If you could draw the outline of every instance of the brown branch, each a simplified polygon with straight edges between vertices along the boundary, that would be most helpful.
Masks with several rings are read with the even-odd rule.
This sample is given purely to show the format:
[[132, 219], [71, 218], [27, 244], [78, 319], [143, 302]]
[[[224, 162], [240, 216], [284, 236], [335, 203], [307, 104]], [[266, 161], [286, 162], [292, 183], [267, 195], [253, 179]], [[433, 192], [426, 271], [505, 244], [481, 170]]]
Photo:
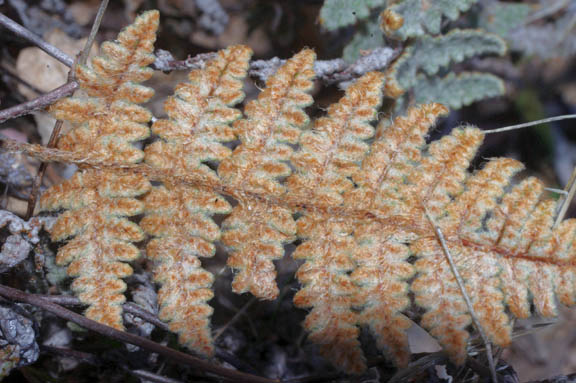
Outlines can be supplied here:
[[[100, 27], [103, 16], [108, 5], [108, 0], [102, 0], [102, 1], [99, 7], [89, 35], [86, 42], [84, 47], [79, 56], [77, 63], [81, 65], [85, 65], [91, 48], [93, 44], [96, 37], [98, 31]], [[72, 73], [72, 75], [74, 71], [74, 67]]]
[[[40, 187], [42, 183], [43, 177], [46, 171], [49, 164], [48, 162], [42, 162], [36, 175], [33, 182], [31, 191], [28, 200], [27, 211], [25, 216], [25, 220], [29, 220], [33, 215]], [[63, 124], [63, 120], [57, 120], [51, 133], [51, 135], [47, 145], [47, 147], [51, 148], [55, 147]]]
[[17, 35], [24, 38], [37, 46], [45, 52], [68, 67], [72, 66], [74, 61], [72, 58], [62, 51], [54, 46], [46, 42], [41, 38], [4, 15], [0, 12], [0, 24], [13, 32]]
[[153, 69], [165, 72], [170, 72], [176, 70], [181, 70], [202, 69], [207, 62], [213, 60], [217, 55], [217, 53], [207, 53], [199, 54], [193, 57], [189, 57], [184, 60], [176, 60], [169, 51], [159, 49], [155, 51], [156, 59], [151, 66]]
[[273, 383], [279, 381], [258, 376], [237, 371], [211, 364], [203, 360], [187, 354], [168, 348], [150, 340], [139, 336], [118, 330], [89, 319], [79, 314], [75, 313], [40, 296], [23, 292], [23, 291], [6, 286], [0, 284], [0, 296], [16, 301], [27, 303], [41, 308], [54, 314], [59, 317], [75, 323], [85, 328], [114, 339], [140, 347], [161, 355], [172, 361], [193, 367], [206, 372], [237, 382]]
[[87, 363], [93, 365], [97, 365], [99, 362], [98, 358], [94, 355], [89, 353], [79, 351], [67, 348], [58, 347], [47, 345], [41, 345], [41, 351], [47, 352], [61, 356], [69, 358], [73, 358]]
[[69, 82], [37, 98], [21, 104], [0, 111], [0, 124], [10, 119], [26, 115], [38, 110], [43, 109], [60, 99], [71, 95], [78, 87], [78, 83], [74, 81], [73, 82]]
[[[315, 62], [314, 67], [317, 79], [327, 84], [341, 83], [345, 83], [355, 79], [370, 71], [381, 70], [385, 68], [400, 54], [400, 50], [387, 47], [381, 47], [373, 50], [366, 55], [361, 57], [353, 63], [349, 64], [342, 59], [326, 60], [319, 60]], [[156, 59], [152, 66], [155, 70], [167, 72], [178, 70], [184, 70], [199, 69], [203, 68], [205, 64], [216, 56], [216, 53], [210, 53], [200, 54], [193, 57], [189, 57], [185, 60], [176, 60], [169, 51], [162, 50], [156, 50]], [[269, 76], [275, 73], [282, 64], [286, 61], [278, 58], [273, 58], [268, 60], [257, 60], [250, 63], [249, 75], [265, 82]]]
[[[170, 331], [166, 323], [160, 320], [156, 315], [137, 305], [133, 303], [124, 303], [122, 306], [124, 312], [129, 313], [142, 319], [166, 331]], [[51, 302], [59, 305], [68, 306], [84, 306], [85, 304], [80, 301], [80, 299], [74, 296], [56, 295], [37, 295], [40, 297]]]
[[[102, 361], [96, 356], [92, 354], [71, 349], [51, 346], [47, 345], [42, 345], [41, 347], [42, 351], [68, 358], [72, 358], [92, 365], [97, 365], [102, 364]], [[181, 381], [155, 374], [149, 371], [138, 369], [140, 370], [131, 370], [127, 368], [125, 370], [129, 373], [144, 379], [144, 380], [157, 383], [182, 383]]]
[[142, 381], [145, 381], [157, 383], [182, 383], [182, 381], [158, 375], [148, 371], [144, 370], [126, 370], [130, 373], [142, 379]]

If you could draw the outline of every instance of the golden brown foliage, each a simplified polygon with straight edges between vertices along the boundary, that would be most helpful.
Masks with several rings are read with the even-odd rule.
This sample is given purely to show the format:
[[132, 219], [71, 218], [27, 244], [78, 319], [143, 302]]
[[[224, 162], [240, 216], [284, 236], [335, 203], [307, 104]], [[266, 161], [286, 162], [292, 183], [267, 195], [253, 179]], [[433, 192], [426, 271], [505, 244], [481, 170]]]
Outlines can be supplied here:
[[[302, 109], [313, 102], [312, 97], [306, 93], [312, 88], [313, 70], [315, 55], [312, 50], [303, 50], [281, 67], [276, 74], [267, 81], [266, 88], [257, 99], [248, 103], [244, 111], [247, 117], [235, 123], [234, 128], [241, 142], [232, 155], [221, 163], [217, 171], [223, 181], [233, 187], [255, 193], [277, 196], [281, 196], [287, 192], [285, 188], [277, 179], [290, 175], [291, 170], [287, 163], [294, 150], [287, 144], [296, 144], [302, 128], [307, 124], [308, 118]], [[223, 223], [223, 243], [230, 248], [231, 252], [227, 265], [238, 270], [232, 285], [233, 290], [238, 293], [249, 291], [256, 296], [263, 299], [275, 299], [279, 292], [275, 281], [276, 273], [272, 260], [282, 258], [284, 254], [283, 244], [295, 241], [296, 227], [290, 210], [281, 207], [267, 205], [246, 195]]]
[[[154, 272], [155, 281], [162, 284], [158, 298], [161, 308], [159, 318], [169, 322], [170, 329], [180, 335], [180, 342], [205, 355], [211, 355], [213, 351], [212, 339], [209, 326], [212, 309], [206, 302], [212, 298], [212, 274], [202, 269], [197, 256], [210, 257], [215, 253], [213, 242], [220, 238], [220, 230], [212, 219], [211, 215], [230, 213], [231, 207], [223, 197], [213, 191], [197, 190], [166, 182], [163, 187], [154, 188], [145, 198], [146, 214], [140, 225], [146, 232], [156, 237], [148, 243], [147, 256], [158, 264]], [[236, 136], [228, 124], [242, 116], [239, 111], [230, 107], [244, 99], [241, 80], [245, 77], [252, 51], [248, 47], [236, 46], [223, 51], [202, 70], [191, 71], [188, 82], [176, 86], [175, 95], [166, 101], [165, 106], [170, 120], [157, 120], [151, 128], [162, 139], [148, 146], [146, 150], [146, 161], [154, 167], [162, 169], [170, 168], [178, 172], [210, 178], [217, 178], [216, 173], [203, 163], [207, 161], [218, 161], [230, 156], [231, 151], [220, 143], [233, 140]]]
[[[104, 49], [113, 64], [98, 58], [93, 64], [98, 77], [85, 68], [82, 86], [92, 98], [65, 100], [54, 107], [55, 114], [78, 124], [62, 143], [64, 150], [84, 151], [89, 158], [108, 162], [107, 170], [90, 169], [91, 160], [82, 162], [85, 169], [43, 197], [44, 208], [65, 209], [52, 233], [55, 240], [75, 237], [58, 252], [58, 263], [69, 264], [69, 274], [80, 276], [73, 285], [83, 301], [91, 304], [87, 315], [119, 328], [123, 285], [119, 278], [131, 274], [130, 267], [120, 262], [136, 258], [139, 251], [130, 242], [143, 240], [144, 231], [153, 237], [147, 245], [147, 256], [155, 262], [154, 277], [160, 285], [160, 316], [188, 347], [209, 356], [213, 351], [209, 322], [213, 276], [202, 268], [198, 257], [211, 257], [218, 239], [230, 250], [228, 265], [237, 271], [231, 288], [237, 292], [249, 292], [264, 300], [278, 297], [273, 260], [283, 257], [285, 243], [302, 240], [292, 257], [305, 260], [296, 274], [303, 287], [294, 297], [296, 307], [311, 308], [304, 324], [321, 353], [342, 369], [356, 374], [366, 367], [358, 335], [363, 325], [375, 335], [378, 347], [402, 367], [411, 360], [406, 331], [413, 323], [406, 310], [414, 304], [426, 309], [419, 323], [437, 339], [456, 364], [465, 362], [472, 317], [436, 232], [442, 231], [479, 323], [492, 342], [503, 347], [510, 343], [512, 319], [530, 316], [532, 303], [539, 315], [556, 316], [556, 299], [567, 305], [575, 304], [574, 272], [576, 220], [567, 220], [554, 228], [555, 202], [541, 199], [543, 186], [532, 177], [510, 188], [511, 177], [523, 167], [516, 160], [492, 158], [478, 173], [467, 170], [484, 136], [479, 129], [463, 126], [428, 146], [425, 141], [428, 130], [447, 109], [438, 104], [421, 105], [393, 121], [383, 118], [375, 130], [370, 123], [376, 119], [384, 85], [382, 73], [368, 73], [348, 88], [343, 98], [311, 125], [303, 108], [311, 104], [314, 53], [306, 49], [296, 55], [268, 79], [265, 90], [241, 112], [232, 107], [243, 99], [241, 78], [245, 76], [251, 52], [247, 47], [237, 46], [226, 49], [203, 69], [192, 71], [187, 83], [179, 84], [164, 106], [170, 119], [156, 121], [151, 129], [160, 138], [145, 148], [146, 164], [125, 166], [143, 159], [144, 155], [128, 143], [145, 137], [150, 113], [135, 105], [150, 95], [142, 87], [124, 83], [117, 79], [144, 80], [155, 27], [158, 13], [146, 13]], [[145, 212], [139, 226], [123, 217]], [[229, 214], [220, 227], [212, 219], [213, 214]], [[236, 140], [240, 141], [233, 151], [221, 143]], [[163, 185], [150, 189], [149, 180], [162, 181]], [[222, 194], [238, 202], [233, 209]], [[206, 162], [218, 163], [217, 173]], [[134, 49], [130, 58], [123, 50]]]
[[[119, 279], [133, 274], [131, 267], [124, 262], [138, 258], [139, 250], [129, 242], [137, 242], [146, 238], [138, 225], [123, 218], [143, 213], [143, 203], [134, 198], [148, 191], [150, 187], [148, 180], [141, 175], [119, 175], [111, 171], [101, 171], [86, 169], [80, 171], [71, 179], [51, 189], [42, 196], [41, 205], [44, 210], [67, 210], [59, 216], [51, 234], [54, 241], [58, 241], [75, 237], [59, 250], [56, 262], [61, 265], [68, 265], [68, 274], [77, 277], [72, 286], [82, 301], [90, 305], [86, 313], [88, 317], [122, 330], [121, 304], [126, 300], [122, 294], [127, 285]], [[136, 104], [147, 101], [154, 93], [152, 89], [136, 84], [151, 77], [153, 73], [147, 66], [155, 59], [152, 54], [159, 18], [158, 11], [150, 11], [137, 18], [135, 22], [120, 33], [116, 42], [102, 43], [102, 55], [92, 59], [92, 68], [79, 65], [76, 75], [81, 88], [86, 94], [64, 99], [52, 106], [51, 111], [57, 118], [69, 121], [73, 124], [72, 130], [61, 139], [59, 145], [60, 149], [122, 164], [137, 163], [145, 154], [130, 143], [149, 137], [149, 129], [146, 124], [152, 117], [151, 112]]]

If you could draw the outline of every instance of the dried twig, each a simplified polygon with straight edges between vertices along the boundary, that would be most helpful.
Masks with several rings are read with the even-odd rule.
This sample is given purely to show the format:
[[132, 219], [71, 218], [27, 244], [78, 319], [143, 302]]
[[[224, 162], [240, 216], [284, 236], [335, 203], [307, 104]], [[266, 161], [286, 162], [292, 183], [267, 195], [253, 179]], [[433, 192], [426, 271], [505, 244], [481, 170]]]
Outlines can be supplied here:
[[[387, 67], [401, 51], [387, 47], [383, 47], [372, 50], [369, 54], [360, 58], [352, 64], [346, 63], [343, 59], [325, 60], [316, 61], [314, 68], [317, 78], [327, 84], [341, 83], [350, 81], [370, 71], [381, 70]], [[156, 61], [151, 65], [154, 69], [166, 72], [177, 70], [182, 70], [199, 69], [203, 68], [206, 62], [211, 60], [215, 57], [216, 53], [207, 53], [198, 55], [193, 57], [189, 57], [185, 60], [176, 60], [169, 51], [162, 50], [156, 50]], [[262, 81], [266, 81], [268, 77], [275, 73], [280, 66], [284, 64], [286, 60], [275, 58], [267, 60], [258, 60], [251, 62], [250, 66], [249, 75]]]
[[[154, 313], [150, 312], [139, 306], [133, 303], [126, 303], [122, 305], [124, 312], [129, 313], [142, 319], [166, 331], [170, 331], [166, 323], [160, 320]], [[65, 306], [84, 306], [85, 304], [81, 302], [78, 298], [74, 296], [54, 295], [37, 295], [40, 297], [53, 303]]]
[[467, 306], [469, 314], [486, 348], [486, 354], [491, 374], [492, 382], [494, 383], [498, 383], [498, 375], [497, 375], [493, 358], [491, 344], [482, 327], [476, 314], [472, 303], [466, 290], [464, 282], [455, 264], [445, 240], [442, 232], [431, 215], [429, 213], [425, 206], [424, 207], [425, 215], [432, 226], [439, 241], [446, 258], [449, 264], [451, 271], [455, 278], [464, 300]]
[[[65, 348], [43, 345], [41, 347], [42, 351], [48, 352], [54, 354], [69, 358], [72, 358], [93, 365], [97, 365], [102, 364], [102, 361], [96, 356], [92, 354], [67, 348]], [[183, 383], [180, 381], [166, 377], [144, 370], [131, 370], [126, 367], [126, 371], [147, 381], [159, 383]]]
[[[91, 30], [84, 47], [79, 56], [77, 63], [83, 66], [87, 61], [88, 56], [95, 39], [98, 31], [100, 27], [102, 19], [108, 4], [108, 0], [102, 0], [98, 10], [93, 24]], [[74, 68], [72, 68], [72, 75], [74, 72]]]
[[539, 125], [544, 124], [550, 122], [558, 121], [568, 119], [576, 119], [576, 114], [567, 114], [569, 115], [564, 115], [552, 117], [520, 124], [505, 127], [489, 130], [484, 130], [484, 134], [488, 134], [505, 132], [520, 129], [527, 127]]
[[15, 33], [15, 34], [28, 40], [48, 54], [70, 68], [73, 64], [73, 59], [65, 53], [59, 49], [50, 44], [49, 44], [39, 37], [25, 28], [4, 15], [0, 13], [0, 25], [1, 25]]
[[170, 72], [176, 70], [181, 70], [202, 69], [206, 63], [216, 57], [216, 53], [207, 53], [199, 54], [193, 57], [189, 57], [184, 60], [176, 60], [171, 53], [165, 50], [159, 49], [155, 52], [156, 58], [153, 64], [151, 65], [153, 69], [165, 72]]
[[88, 353], [67, 348], [58, 347], [47, 345], [41, 345], [41, 351], [47, 352], [61, 356], [69, 358], [73, 358], [96, 366], [99, 362], [98, 358], [95, 355]]
[[556, 228], [562, 221], [576, 193], [576, 167], [575, 167], [567, 184], [565, 190], [566, 194], [562, 198], [562, 200], [560, 204], [560, 208], [554, 223], [553, 228]]
[[0, 124], [11, 119], [32, 113], [32, 112], [43, 109], [60, 99], [71, 95], [78, 87], [78, 83], [74, 81], [65, 84], [37, 98], [21, 104], [0, 111]]
[[128, 370], [128, 372], [142, 379], [142, 381], [148, 382], [163, 383], [182, 383], [182, 381], [170, 378], [155, 374], [151, 372], [144, 370]]
[[211, 364], [203, 360], [187, 354], [168, 348], [150, 340], [139, 336], [118, 330], [87, 318], [64, 308], [40, 296], [23, 292], [23, 291], [6, 286], [0, 284], [0, 295], [11, 300], [27, 303], [41, 308], [54, 314], [59, 317], [73, 322], [85, 328], [98, 333], [125, 343], [129, 343], [159, 354], [177, 363], [185, 364], [206, 372], [234, 381], [242, 382], [269, 383], [277, 382], [279, 381], [237, 371]]
[[251, 305], [257, 301], [257, 297], [252, 297], [234, 316], [224, 325], [219, 329], [216, 331], [213, 338], [215, 340], [221, 336], [228, 328], [230, 325], [237, 321], [240, 316], [244, 315], [247, 310]]

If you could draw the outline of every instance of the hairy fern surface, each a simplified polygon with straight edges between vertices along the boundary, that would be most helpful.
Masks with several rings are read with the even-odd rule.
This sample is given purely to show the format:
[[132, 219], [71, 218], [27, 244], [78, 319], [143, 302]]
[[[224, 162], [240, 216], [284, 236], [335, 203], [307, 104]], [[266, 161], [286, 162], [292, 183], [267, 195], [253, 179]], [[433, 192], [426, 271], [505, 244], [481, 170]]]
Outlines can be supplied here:
[[[159, 285], [160, 317], [187, 347], [207, 356], [214, 354], [210, 326], [213, 275], [202, 268], [199, 257], [211, 257], [219, 240], [229, 250], [228, 265], [236, 271], [231, 288], [238, 293], [249, 292], [261, 299], [276, 299], [279, 294], [273, 261], [284, 257], [284, 244], [300, 240], [292, 257], [303, 261], [296, 275], [301, 285], [294, 298], [295, 306], [309, 310], [304, 326], [323, 355], [346, 372], [359, 373], [367, 367], [358, 336], [363, 326], [375, 336], [377, 346], [400, 367], [411, 361], [406, 331], [413, 323], [408, 309], [418, 305], [425, 311], [418, 323], [437, 339], [455, 363], [465, 363], [473, 314], [492, 343], [505, 347], [511, 341], [512, 319], [529, 317], [533, 309], [542, 316], [556, 316], [558, 303], [575, 304], [575, 248], [576, 220], [567, 220], [555, 226], [556, 202], [542, 198], [544, 187], [533, 177], [516, 184], [511, 178], [523, 167], [518, 161], [502, 158], [491, 159], [477, 172], [468, 169], [483, 139], [483, 131], [467, 125], [438, 140], [426, 145], [428, 130], [447, 109], [438, 103], [420, 105], [392, 121], [385, 116], [376, 125], [386, 75], [369, 72], [350, 86], [339, 102], [329, 107], [326, 115], [311, 122], [303, 109], [312, 104], [314, 52], [306, 48], [285, 63], [269, 80], [258, 98], [248, 103], [243, 112], [233, 107], [243, 99], [242, 84], [252, 51], [239, 45], [223, 50], [201, 70], [194, 70], [165, 103], [168, 119], [156, 120], [151, 129], [159, 138], [140, 151], [129, 143], [147, 137], [150, 113], [136, 104], [148, 99], [152, 91], [137, 84], [150, 76], [151, 49], [158, 18], [157, 12], [147, 12], [118, 36], [118, 42], [103, 44], [104, 55], [94, 60], [92, 69], [79, 68], [79, 80], [87, 95], [65, 99], [52, 108], [56, 116], [72, 121], [75, 127], [62, 141], [58, 158], [76, 159], [82, 168], [72, 179], [48, 191], [41, 200], [45, 210], [65, 209], [52, 229], [53, 240], [72, 239], [59, 250], [57, 263], [69, 265], [68, 272], [77, 278], [72, 287], [89, 306], [87, 316], [121, 329], [121, 306], [125, 285], [121, 278], [133, 272], [125, 262], [138, 257], [139, 251], [132, 243], [151, 236], [146, 249]], [[473, 307], [470, 311], [447, 257], [451, 255]], [[220, 226], [212, 219], [213, 214], [229, 214]], [[125, 218], [143, 213], [144, 217], [138, 224]], [[436, 232], [444, 234], [445, 247]], [[150, 180], [163, 183], [151, 188]], [[50, 160], [52, 150], [41, 158]]]
[[[81, 300], [90, 306], [85, 313], [88, 317], [113, 327], [122, 329], [121, 304], [126, 300], [123, 295], [126, 285], [120, 278], [132, 275], [132, 268], [124, 262], [139, 257], [139, 251], [131, 242], [142, 241], [146, 237], [139, 226], [125, 218], [143, 213], [143, 203], [135, 198], [149, 190], [150, 184], [144, 175], [118, 174], [113, 171], [83, 168], [69, 180], [48, 190], [42, 197], [41, 204], [43, 210], [66, 210], [59, 217], [51, 233], [53, 240], [59, 241], [73, 238], [59, 250], [56, 261], [60, 265], [68, 265], [68, 274], [77, 278], [72, 286]], [[91, 67], [79, 66], [75, 74], [83, 94], [62, 100], [52, 106], [51, 111], [55, 117], [72, 122], [73, 129], [61, 139], [58, 148], [120, 165], [137, 163], [143, 159], [144, 153], [130, 143], [149, 137], [149, 129], [146, 123], [153, 117], [148, 110], [138, 105], [148, 100], [155, 93], [152, 89], [138, 84], [152, 77], [153, 71], [146, 67], [154, 61], [153, 49], [159, 18], [158, 11], [149, 11], [138, 17], [133, 24], [122, 31], [116, 41], [102, 43], [102, 55], [94, 58]]]
[[[259, 95], [258, 99], [250, 102], [245, 109], [246, 118], [234, 123], [234, 129], [241, 142], [232, 155], [222, 162], [218, 169], [218, 173], [224, 182], [241, 190], [279, 197], [285, 193], [285, 187], [279, 182], [279, 178], [289, 176], [291, 171], [287, 163], [294, 149], [288, 144], [297, 144], [301, 129], [309, 122], [303, 108], [312, 104], [313, 99], [307, 92], [311, 89], [313, 76], [314, 52], [310, 50], [303, 50], [281, 67], [276, 74], [268, 79], [265, 90]], [[290, 210], [282, 207], [269, 205], [247, 195], [240, 196], [239, 204], [224, 222], [222, 242], [232, 250], [227, 264], [238, 271], [232, 285], [234, 292], [249, 292], [262, 299], [275, 299], [279, 293], [275, 280], [276, 272], [272, 260], [282, 258], [284, 254], [283, 244], [294, 241], [296, 233], [296, 226]]]
[[[157, 263], [154, 272], [155, 280], [162, 285], [158, 297], [160, 307], [159, 318], [169, 322], [169, 328], [179, 334], [181, 343], [204, 355], [213, 355], [213, 345], [210, 329], [210, 318], [213, 310], [206, 302], [212, 298], [213, 275], [202, 268], [198, 257], [212, 257], [216, 251], [213, 242], [220, 238], [220, 229], [212, 219], [211, 215], [231, 213], [232, 208], [224, 198], [214, 191], [183, 186], [165, 181], [163, 186], [155, 188], [144, 198], [146, 215], [140, 224], [145, 231], [155, 237], [148, 243], [147, 256]], [[231, 150], [221, 143], [235, 139], [234, 131], [229, 124], [241, 117], [241, 112], [231, 107], [244, 99], [242, 88], [252, 51], [243, 46], [233, 46], [223, 51], [202, 70], [194, 70], [189, 75], [189, 82], [177, 85], [175, 95], [166, 100], [165, 107], [170, 120], [156, 120], [151, 130], [162, 139], [146, 147], [146, 162], [153, 167], [213, 179], [219, 178], [204, 162], [211, 161], [220, 161], [231, 155]]]
[[[296, 249], [293, 257], [306, 260], [296, 274], [303, 286], [293, 299], [297, 307], [312, 308], [305, 321], [305, 326], [311, 333], [310, 338], [321, 345], [321, 352], [346, 370], [353, 371], [363, 371], [365, 365], [358, 339], [357, 315], [353, 310], [356, 289], [348, 273], [355, 268], [350, 254], [355, 244], [349, 234], [354, 231], [354, 222], [338, 217], [331, 218], [312, 212], [303, 215], [298, 221], [298, 236], [306, 241]], [[357, 171], [363, 157], [369, 146], [365, 141], [373, 136], [374, 131], [369, 122], [375, 119], [377, 109], [381, 101], [382, 73], [373, 72], [364, 76], [348, 88], [344, 97], [329, 108], [327, 116], [317, 120], [312, 130], [304, 133], [300, 140], [301, 150], [292, 156], [292, 163], [297, 171], [287, 179], [287, 187], [301, 198], [306, 198], [306, 202], [339, 206], [343, 203], [342, 193], [354, 187], [349, 177]]]

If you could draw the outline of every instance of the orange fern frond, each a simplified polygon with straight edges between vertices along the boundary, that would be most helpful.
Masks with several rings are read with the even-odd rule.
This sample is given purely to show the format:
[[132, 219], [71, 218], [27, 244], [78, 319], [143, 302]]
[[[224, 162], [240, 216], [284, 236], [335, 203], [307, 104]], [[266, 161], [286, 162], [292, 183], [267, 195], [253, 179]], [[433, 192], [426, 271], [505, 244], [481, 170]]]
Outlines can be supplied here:
[[[241, 142], [232, 155], [220, 164], [218, 172], [222, 180], [230, 186], [243, 190], [280, 196], [285, 193], [285, 187], [279, 183], [279, 178], [289, 176], [291, 171], [287, 163], [294, 150], [288, 144], [296, 144], [302, 128], [308, 123], [308, 118], [302, 109], [313, 102], [312, 97], [306, 93], [311, 89], [315, 54], [310, 50], [306, 49], [297, 54], [268, 79], [265, 90], [259, 95], [258, 99], [250, 102], [245, 109], [246, 118], [235, 123], [234, 128]], [[284, 253], [283, 244], [295, 240], [296, 228], [291, 211], [282, 207], [271, 206], [247, 197], [240, 200], [230, 216], [223, 223], [222, 242], [232, 250], [227, 264], [238, 271], [232, 285], [234, 291], [240, 293], [249, 291], [261, 299], [275, 299], [279, 292], [275, 281], [276, 273], [272, 260], [281, 258]]]
[[[405, 366], [409, 363], [410, 352], [406, 330], [412, 325], [411, 321], [400, 312], [410, 306], [408, 279], [415, 274], [414, 266], [406, 260], [411, 254], [407, 243], [414, 235], [408, 230], [401, 230], [383, 221], [359, 223], [354, 233], [355, 241], [352, 257], [357, 265], [351, 276], [357, 287], [358, 303], [363, 309], [360, 314], [359, 323], [367, 326], [377, 338], [379, 348], [385, 351], [399, 366]], [[385, 120], [379, 124], [375, 139], [370, 152], [363, 162], [361, 171], [353, 175], [353, 179], [359, 186], [344, 195], [346, 205], [368, 210], [384, 217], [402, 216], [407, 210], [406, 201], [401, 197], [405, 179], [413, 170], [413, 166], [421, 160], [421, 151], [425, 144], [425, 135], [438, 116], [448, 112], [442, 105], [431, 104], [411, 109], [407, 117], [398, 117], [392, 125]]]
[[[202, 268], [198, 257], [212, 257], [216, 251], [213, 242], [220, 238], [220, 229], [212, 219], [211, 215], [229, 213], [232, 208], [223, 197], [214, 192], [165, 183], [162, 187], [155, 188], [144, 198], [146, 215], [141, 222], [141, 227], [148, 233], [156, 237], [147, 246], [147, 256], [158, 264], [154, 270], [155, 281], [161, 283], [158, 299], [161, 308], [159, 314], [160, 319], [169, 322], [169, 328], [180, 335], [180, 343], [204, 355], [213, 355], [213, 343], [210, 331], [210, 318], [213, 310], [206, 302], [212, 298], [213, 275]], [[178, 84], [174, 96], [167, 100], [165, 107], [170, 119], [156, 121], [151, 129], [162, 139], [148, 146], [146, 150], [146, 162], [157, 168], [214, 179], [218, 176], [206, 165], [205, 161], [220, 161], [232, 153], [222, 143], [236, 138], [229, 124], [241, 116], [239, 111], [230, 107], [243, 100], [242, 81], [246, 74], [252, 51], [244, 46], [234, 46], [222, 51], [201, 70], [194, 70], [189, 75], [189, 82]]]
[[[375, 336], [377, 346], [400, 367], [410, 363], [410, 350], [406, 331], [413, 323], [409, 308], [419, 305], [425, 310], [418, 323], [438, 340], [455, 363], [465, 362], [473, 322], [497, 346], [509, 345], [513, 318], [527, 318], [533, 309], [542, 316], [556, 316], [558, 302], [568, 305], [576, 304], [575, 219], [555, 225], [556, 203], [542, 198], [543, 184], [531, 177], [515, 185], [511, 179], [523, 166], [513, 159], [492, 159], [478, 172], [467, 170], [484, 136], [481, 130], [464, 125], [438, 141], [426, 144], [428, 130], [447, 109], [436, 103], [410, 109], [406, 116], [372, 126], [381, 103], [384, 74], [370, 72], [349, 86], [344, 96], [308, 129], [309, 119], [303, 109], [312, 104], [314, 53], [307, 48], [288, 60], [267, 82], [265, 90], [244, 108], [245, 118], [235, 106], [243, 100], [242, 84], [252, 52], [247, 47], [233, 46], [218, 53], [203, 69], [191, 71], [188, 82], [179, 84], [164, 106], [169, 118], [155, 121], [151, 129], [159, 138], [140, 150], [131, 144], [149, 136], [150, 112], [137, 104], [149, 100], [152, 90], [137, 84], [149, 78], [158, 12], [147, 12], [119, 35], [118, 41], [102, 44], [104, 55], [93, 59], [92, 68], [79, 67], [77, 77], [85, 95], [62, 100], [50, 108], [56, 117], [72, 122], [73, 129], [61, 140], [59, 158], [79, 162], [81, 170], [69, 180], [45, 193], [41, 200], [44, 210], [64, 210], [51, 231], [54, 240], [71, 240], [58, 251], [57, 264], [68, 265], [68, 274], [77, 277], [72, 287], [88, 307], [87, 316], [120, 329], [124, 278], [133, 272], [126, 263], [140, 255], [135, 243], [150, 235], [146, 255], [154, 264], [154, 278], [159, 284], [160, 317], [187, 347], [209, 357], [214, 350], [210, 327], [213, 275], [202, 268], [200, 257], [213, 257], [218, 240], [229, 250], [228, 265], [236, 271], [231, 287], [238, 293], [250, 292], [262, 300], [278, 298], [274, 261], [284, 256], [284, 244], [301, 240], [292, 257], [303, 262], [296, 275], [302, 286], [293, 299], [295, 306], [310, 310], [304, 324], [321, 353], [341, 369], [356, 374], [367, 368], [358, 336], [363, 326]], [[219, 226], [212, 217], [216, 214], [229, 214]], [[127, 217], [144, 214], [138, 225]], [[151, 188], [150, 180], [163, 183]]]
[[[492, 342], [500, 346], [509, 346], [512, 334], [511, 317], [525, 318], [530, 315], [530, 302], [542, 316], [556, 316], [555, 296], [559, 297], [564, 303], [571, 304], [571, 300], [562, 298], [565, 291], [558, 282], [565, 276], [567, 281], [571, 281], [574, 274], [569, 245], [574, 239], [574, 221], [568, 220], [556, 229], [552, 228], [555, 212], [555, 202], [551, 200], [539, 201], [543, 190], [539, 181], [529, 178], [513, 188], [509, 193], [504, 193], [511, 176], [523, 167], [518, 162], [510, 159], [493, 159], [477, 174], [468, 176], [466, 181], [457, 180], [453, 189], [457, 189], [456, 183], [461, 183], [464, 190], [433, 206], [443, 215], [437, 221], [444, 235], [473, 306], [474, 313], [483, 330]], [[455, 362], [462, 364], [467, 356], [466, 348], [469, 335], [467, 328], [471, 322], [471, 315], [437, 238], [430, 236], [422, 236], [411, 244], [411, 249], [420, 259], [414, 264], [419, 274], [412, 284], [417, 303], [427, 309], [421, 322], [441, 343]], [[481, 132], [468, 129], [455, 132], [461, 137], [469, 132], [481, 138]], [[560, 248], [564, 250], [561, 261], [556, 253]], [[466, 169], [468, 165], [464, 157], [460, 169]], [[507, 306], [513, 316], [507, 314]]]
[[[311, 333], [310, 338], [320, 345], [321, 353], [347, 371], [361, 372], [366, 367], [358, 339], [359, 332], [357, 315], [354, 311], [356, 287], [348, 273], [354, 269], [354, 263], [350, 256], [355, 246], [353, 239], [354, 222], [336, 217], [328, 218], [309, 212], [298, 220], [298, 235], [306, 241], [296, 249], [293, 258], [306, 260], [296, 274], [303, 287], [293, 299], [297, 307], [312, 308], [305, 321], [305, 326]], [[303, 134], [300, 141], [302, 149], [291, 158], [296, 171], [286, 182], [292, 192], [296, 193], [311, 203], [342, 205], [342, 193], [353, 188], [353, 184], [347, 177], [357, 171], [369, 147], [365, 141], [373, 136], [374, 131], [369, 122], [376, 118], [376, 110], [381, 101], [382, 75], [374, 72], [365, 75], [347, 89], [345, 96], [328, 110], [328, 115], [318, 120], [312, 130]]]
[[[125, 299], [122, 293], [127, 285], [120, 279], [132, 274], [132, 268], [124, 262], [138, 258], [139, 250], [130, 243], [144, 240], [144, 234], [137, 224], [131, 222], [124, 217], [137, 215], [143, 213], [143, 203], [134, 198], [147, 192], [150, 187], [148, 180], [142, 175], [119, 175], [112, 171], [102, 171], [87, 169], [79, 172], [71, 179], [47, 191], [40, 202], [43, 210], [66, 209], [54, 225], [51, 235], [54, 240], [62, 240], [73, 237], [58, 253], [57, 264], [68, 265], [68, 274], [77, 277], [72, 286], [82, 301], [90, 306], [86, 312], [87, 316], [113, 327], [122, 329], [121, 305]], [[158, 11], [150, 11], [139, 16], [134, 23], [120, 33], [116, 42], [107, 42], [102, 44], [103, 55], [92, 59], [92, 68], [80, 66], [76, 74], [80, 87], [87, 95], [64, 99], [52, 106], [51, 111], [57, 118], [70, 121], [73, 125], [72, 130], [62, 138], [59, 144], [60, 149], [81, 153], [89, 157], [115, 162], [120, 165], [140, 162], [145, 154], [130, 143], [149, 137], [149, 129], [146, 124], [152, 117], [151, 112], [136, 104], [147, 101], [154, 93], [152, 89], [136, 84], [149, 78], [153, 71], [145, 67], [155, 59], [152, 54], [159, 18]]]

